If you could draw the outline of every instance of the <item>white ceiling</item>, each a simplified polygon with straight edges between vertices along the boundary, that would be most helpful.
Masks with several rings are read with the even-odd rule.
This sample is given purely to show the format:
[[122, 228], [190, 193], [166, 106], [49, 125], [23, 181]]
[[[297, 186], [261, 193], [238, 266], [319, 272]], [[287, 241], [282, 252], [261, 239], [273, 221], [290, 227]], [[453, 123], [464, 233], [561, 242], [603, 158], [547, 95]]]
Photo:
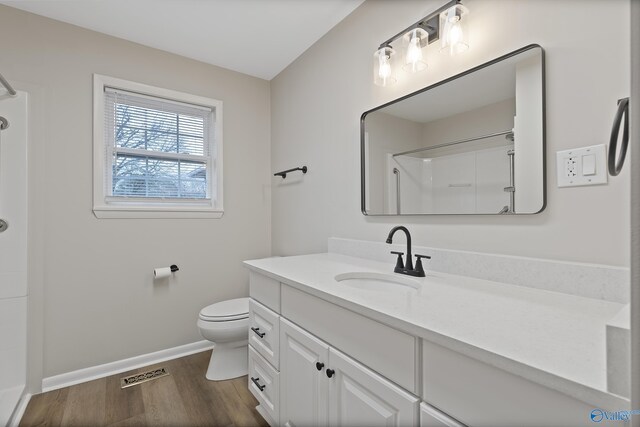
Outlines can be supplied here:
[[425, 123], [469, 111], [515, 97], [515, 64], [509, 61], [504, 61], [442, 85], [438, 86], [420, 94], [388, 106], [378, 111], [394, 116], [419, 123]]
[[275, 76], [365, 0], [16, 0], [10, 1], [0, 0], [2, 4], [159, 49], [268, 80]]

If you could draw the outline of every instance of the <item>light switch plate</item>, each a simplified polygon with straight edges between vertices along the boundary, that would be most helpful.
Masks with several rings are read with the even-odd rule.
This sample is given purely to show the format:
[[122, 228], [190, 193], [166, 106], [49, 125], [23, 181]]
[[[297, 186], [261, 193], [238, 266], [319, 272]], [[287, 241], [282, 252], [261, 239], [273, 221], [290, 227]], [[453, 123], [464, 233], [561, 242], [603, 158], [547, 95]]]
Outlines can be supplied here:
[[[608, 175], [606, 163], [606, 144], [592, 146], [579, 148], [557, 152], [557, 183], [558, 187], [582, 186], [606, 184], [608, 180]], [[595, 165], [595, 170], [592, 169]]]

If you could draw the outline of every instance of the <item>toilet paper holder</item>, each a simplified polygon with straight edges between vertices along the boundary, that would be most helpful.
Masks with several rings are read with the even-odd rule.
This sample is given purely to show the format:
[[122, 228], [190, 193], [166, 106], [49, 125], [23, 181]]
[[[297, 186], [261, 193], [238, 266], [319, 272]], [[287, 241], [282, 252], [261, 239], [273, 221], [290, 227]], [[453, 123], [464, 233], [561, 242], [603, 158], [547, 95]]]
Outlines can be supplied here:
[[171, 277], [174, 273], [178, 271], [179, 269], [177, 265], [173, 264], [168, 267], [158, 267], [153, 269], [153, 279], [155, 280], [159, 280]]

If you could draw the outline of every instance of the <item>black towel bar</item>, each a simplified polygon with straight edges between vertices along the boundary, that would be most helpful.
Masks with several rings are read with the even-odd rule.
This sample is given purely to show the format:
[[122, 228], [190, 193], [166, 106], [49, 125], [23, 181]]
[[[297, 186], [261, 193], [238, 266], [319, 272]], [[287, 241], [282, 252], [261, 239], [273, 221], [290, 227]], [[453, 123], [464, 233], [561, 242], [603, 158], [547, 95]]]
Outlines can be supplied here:
[[274, 173], [274, 176], [281, 176], [283, 179], [286, 178], [287, 173], [300, 170], [301, 171], [305, 174], [307, 173], [307, 166], [301, 166], [303, 167], [299, 167], [290, 169], [276, 173]]

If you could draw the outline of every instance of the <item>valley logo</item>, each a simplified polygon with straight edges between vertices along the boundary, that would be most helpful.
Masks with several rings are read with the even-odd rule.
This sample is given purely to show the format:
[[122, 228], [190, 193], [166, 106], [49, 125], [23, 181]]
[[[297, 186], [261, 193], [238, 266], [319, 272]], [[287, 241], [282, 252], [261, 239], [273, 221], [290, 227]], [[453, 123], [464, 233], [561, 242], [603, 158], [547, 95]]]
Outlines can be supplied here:
[[640, 415], [640, 410], [635, 410], [629, 411], [625, 410], [621, 411], [604, 411], [600, 409], [595, 409], [590, 412], [590, 418], [592, 422], [596, 423], [600, 423], [603, 421], [627, 421], [634, 415]]

